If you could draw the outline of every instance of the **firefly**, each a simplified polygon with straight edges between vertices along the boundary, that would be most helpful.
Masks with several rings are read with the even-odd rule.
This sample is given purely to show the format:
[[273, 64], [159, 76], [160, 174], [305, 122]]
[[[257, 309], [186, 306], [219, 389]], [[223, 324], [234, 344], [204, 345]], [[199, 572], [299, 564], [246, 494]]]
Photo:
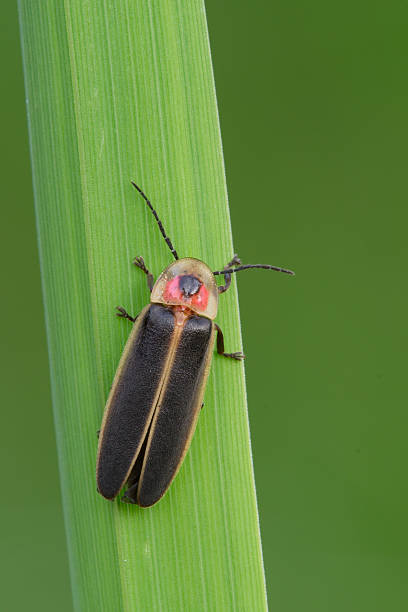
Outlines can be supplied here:
[[[245, 358], [242, 352], [225, 353], [223, 333], [215, 321], [218, 307], [218, 297], [230, 288], [232, 274], [243, 270], [260, 268], [294, 275], [292, 271], [275, 266], [259, 264], [243, 265], [236, 254], [221, 270], [213, 272], [206, 263], [194, 258], [180, 258], [167, 235], [155, 209], [143, 191], [132, 182], [153, 214], [161, 233], [175, 260], [155, 280], [141, 256], [135, 258], [133, 262], [146, 276], [150, 294], [150, 302], [136, 317], [132, 316], [122, 307], [117, 307], [116, 315], [134, 323], [119, 363], [107, 401], [99, 437], [96, 474], [98, 492], [108, 500], [113, 500], [126, 487], [122, 500], [145, 508], [152, 506], [160, 500], [169, 488], [179, 469], [189, 448], [203, 403], [204, 394], [215, 344], [218, 355], [238, 361]], [[217, 285], [215, 276], [224, 276], [224, 284]]]

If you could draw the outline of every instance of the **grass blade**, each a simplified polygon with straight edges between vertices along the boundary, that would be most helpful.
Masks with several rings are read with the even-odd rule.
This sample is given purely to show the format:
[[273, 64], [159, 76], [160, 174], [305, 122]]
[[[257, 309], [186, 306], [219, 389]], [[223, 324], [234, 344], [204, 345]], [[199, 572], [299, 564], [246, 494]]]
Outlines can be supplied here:
[[[157, 208], [180, 255], [198, 257], [217, 270], [228, 261], [233, 253], [221, 144], [203, 0], [186, 3], [179, 0], [143, 1], [19, 0], [37, 218], [57, 436], [75, 606], [79, 610], [264, 610], [266, 603], [254, 484], [250, 450], [243, 365], [215, 358], [195, 439], [180, 472], [166, 497], [149, 511], [103, 500], [95, 491], [96, 431], [100, 424], [104, 404], [129, 328], [125, 321], [115, 320], [114, 307], [119, 304], [136, 314], [149, 299], [144, 278], [131, 265], [131, 258], [140, 253], [156, 275], [172, 259], [148, 211], [129, 183], [132, 178], [141, 185]], [[236, 286], [221, 298], [219, 321], [231, 352], [241, 348]]]

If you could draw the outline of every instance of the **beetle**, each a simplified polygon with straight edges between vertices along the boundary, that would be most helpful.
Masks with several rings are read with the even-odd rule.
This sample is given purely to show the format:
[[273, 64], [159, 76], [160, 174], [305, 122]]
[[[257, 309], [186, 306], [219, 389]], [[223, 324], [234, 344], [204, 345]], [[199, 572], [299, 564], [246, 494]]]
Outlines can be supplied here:
[[[205, 387], [210, 367], [215, 339], [218, 354], [236, 360], [244, 359], [242, 352], [225, 353], [222, 331], [214, 321], [217, 313], [218, 296], [230, 288], [232, 274], [245, 269], [260, 268], [294, 274], [290, 270], [268, 265], [242, 265], [236, 254], [223, 269], [214, 272], [203, 262], [194, 258], [179, 258], [153, 206], [142, 190], [132, 182], [155, 217], [161, 233], [175, 260], [161, 273], [156, 282], [141, 256], [135, 258], [134, 263], [146, 276], [150, 294], [150, 303], [134, 318], [122, 307], [117, 307], [117, 316], [127, 319], [133, 323], [133, 328], [125, 347], [108, 397], [99, 437], [96, 474], [98, 493], [111, 501], [127, 486], [122, 501], [149, 508], [161, 499], [175, 477], [189, 448], [203, 401]], [[224, 284], [218, 286], [215, 279], [217, 275], [224, 275]]]

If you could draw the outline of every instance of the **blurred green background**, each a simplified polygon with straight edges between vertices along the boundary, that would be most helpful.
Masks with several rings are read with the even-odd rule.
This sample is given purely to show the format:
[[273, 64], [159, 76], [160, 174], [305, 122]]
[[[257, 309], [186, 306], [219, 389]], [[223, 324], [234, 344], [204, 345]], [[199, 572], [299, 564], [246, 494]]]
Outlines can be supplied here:
[[[402, 3], [325, 3], [206, 0], [222, 131], [235, 247], [243, 262], [268, 262], [296, 269], [295, 279], [264, 272], [247, 272], [238, 277], [255, 470], [270, 609], [277, 612], [404, 611], [408, 610], [407, 451], [406, 353], [408, 292], [406, 279], [407, 243], [408, 42], [407, 37], [408, 7]], [[72, 609], [53, 425], [35, 227], [17, 13], [14, 2], [2, 7], [1, 46], [3, 93], [0, 99], [2, 120], [1, 181], [3, 195], [1, 257], [3, 264], [1, 319], [2, 426], [0, 431], [3, 495], [0, 507], [2, 599], [4, 611], [68, 611]]]

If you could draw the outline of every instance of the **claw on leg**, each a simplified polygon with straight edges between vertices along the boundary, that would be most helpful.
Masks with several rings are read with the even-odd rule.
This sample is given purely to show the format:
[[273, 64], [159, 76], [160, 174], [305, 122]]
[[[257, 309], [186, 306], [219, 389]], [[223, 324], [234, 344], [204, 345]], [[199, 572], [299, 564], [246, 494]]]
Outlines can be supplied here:
[[137, 316], [135, 317], [133, 317], [127, 313], [127, 312], [123, 307], [117, 306], [116, 309], [119, 312], [116, 312], [116, 315], [119, 317], [127, 319], [133, 322], [135, 322], [137, 318]]
[[222, 353], [223, 356], [233, 358], [233, 359], [241, 361], [245, 359], [245, 355], [241, 352], [235, 352], [233, 353]]
[[215, 326], [217, 330], [217, 350], [218, 354], [222, 355], [222, 356], [230, 358], [241, 361], [245, 358], [245, 356], [242, 352], [226, 353], [225, 354], [224, 347], [224, 340], [222, 331], [216, 323]]
[[144, 260], [142, 256], [138, 256], [133, 259], [133, 264], [140, 269], [145, 273], [147, 277], [147, 281], [150, 292], [151, 292], [154, 284], [154, 278], [152, 274], [150, 273], [145, 264]]
[[[231, 284], [231, 274], [226, 274], [224, 275], [225, 285], [218, 286], [218, 292], [221, 293], [227, 291]], [[227, 266], [224, 266], [224, 270], [226, 270], [232, 267], [237, 266], [241, 264], [241, 261], [237, 254], [234, 254], [234, 255], [230, 262], [225, 265]]]

